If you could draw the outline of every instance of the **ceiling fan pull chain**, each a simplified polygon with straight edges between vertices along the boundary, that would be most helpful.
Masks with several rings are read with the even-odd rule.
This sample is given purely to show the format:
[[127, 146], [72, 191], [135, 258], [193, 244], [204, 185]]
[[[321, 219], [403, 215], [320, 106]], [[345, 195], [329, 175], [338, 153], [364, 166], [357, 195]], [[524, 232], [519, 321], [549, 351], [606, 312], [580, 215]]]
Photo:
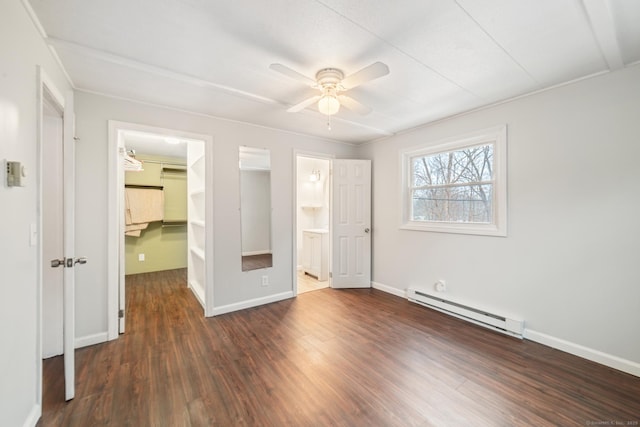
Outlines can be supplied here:
[[330, 132], [331, 130], [331, 115], [327, 115], [327, 128]]

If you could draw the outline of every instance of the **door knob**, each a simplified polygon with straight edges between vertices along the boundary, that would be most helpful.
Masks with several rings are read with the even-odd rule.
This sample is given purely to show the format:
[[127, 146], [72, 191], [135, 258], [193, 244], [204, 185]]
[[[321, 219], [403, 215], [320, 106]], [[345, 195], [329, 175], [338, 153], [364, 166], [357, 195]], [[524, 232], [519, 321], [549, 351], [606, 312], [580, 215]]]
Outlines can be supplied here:
[[364, 232], [367, 233], [371, 232], [370, 231], [370, 229], [369, 228], [365, 228]]

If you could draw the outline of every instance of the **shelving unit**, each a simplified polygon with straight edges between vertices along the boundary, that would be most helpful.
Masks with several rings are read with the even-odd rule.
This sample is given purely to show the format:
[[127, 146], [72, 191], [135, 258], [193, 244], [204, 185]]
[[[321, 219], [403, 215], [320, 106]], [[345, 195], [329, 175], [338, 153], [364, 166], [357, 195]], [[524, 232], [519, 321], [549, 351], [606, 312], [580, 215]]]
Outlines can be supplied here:
[[206, 259], [205, 236], [207, 226], [205, 212], [205, 155], [204, 144], [190, 143], [188, 147], [187, 157], [188, 197], [188, 244], [189, 248], [188, 261], [188, 285], [205, 310], [205, 292], [204, 288], [206, 273]]

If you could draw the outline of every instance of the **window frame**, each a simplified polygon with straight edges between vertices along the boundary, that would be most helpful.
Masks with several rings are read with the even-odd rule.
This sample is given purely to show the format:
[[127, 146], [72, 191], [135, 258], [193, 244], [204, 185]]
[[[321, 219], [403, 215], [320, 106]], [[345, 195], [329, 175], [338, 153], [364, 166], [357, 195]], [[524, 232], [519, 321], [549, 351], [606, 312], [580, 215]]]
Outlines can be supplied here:
[[[507, 128], [505, 124], [463, 135], [435, 141], [400, 151], [401, 174], [401, 216], [400, 229], [422, 231], [507, 237]], [[417, 221], [411, 219], [412, 203], [411, 192], [413, 180], [412, 173], [412, 160], [417, 157], [428, 156], [456, 151], [488, 144], [493, 144], [493, 196], [492, 201], [493, 221], [489, 223], [472, 223], [445, 221]]]

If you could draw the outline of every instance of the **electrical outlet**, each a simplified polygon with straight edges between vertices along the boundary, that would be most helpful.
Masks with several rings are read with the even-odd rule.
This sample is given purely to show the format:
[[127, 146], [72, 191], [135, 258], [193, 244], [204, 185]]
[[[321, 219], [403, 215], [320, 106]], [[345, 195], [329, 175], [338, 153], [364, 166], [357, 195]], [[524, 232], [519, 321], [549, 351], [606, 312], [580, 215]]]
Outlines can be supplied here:
[[261, 285], [264, 286], [268, 286], [269, 284], [269, 279], [267, 275], [263, 275], [265, 276], [262, 276], [262, 281]]
[[141, 262], [145, 261], [145, 255], [144, 253], [140, 253], [139, 255], [138, 253], [138, 261]]

